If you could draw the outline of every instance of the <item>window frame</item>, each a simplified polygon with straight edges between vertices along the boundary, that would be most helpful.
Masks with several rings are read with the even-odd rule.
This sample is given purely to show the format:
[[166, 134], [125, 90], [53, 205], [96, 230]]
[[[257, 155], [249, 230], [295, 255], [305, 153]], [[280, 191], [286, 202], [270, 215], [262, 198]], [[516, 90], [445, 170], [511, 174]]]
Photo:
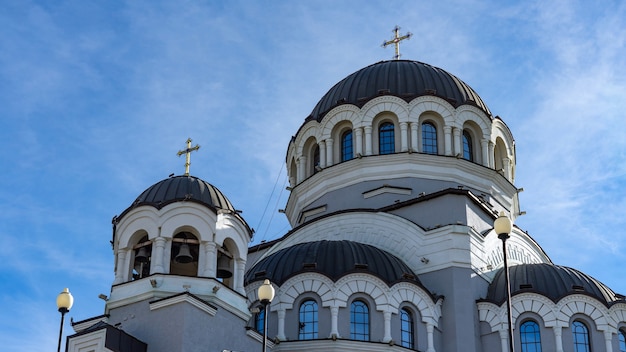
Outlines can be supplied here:
[[[316, 300], [309, 298], [303, 301], [300, 305], [298, 311], [298, 340], [310, 340], [318, 338], [319, 330], [319, 306]], [[310, 320], [308, 319], [303, 319], [303, 313], [306, 318], [308, 313], [312, 315]], [[308, 326], [312, 326], [312, 331], [301, 331], [308, 327]], [[311, 307], [313, 310], [307, 310], [307, 307]]]
[[[421, 123], [421, 125], [422, 153], [433, 155], [438, 155], [438, 135], [437, 126], [434, 122], [430, 121], [425, 121]], [[427, 131], [426, 128], [428, 125], [429, 129]]]
[[414, 315], [412, 311], [406, 307], [402, 307], [400, 310], [400, 345], [407, 348], [414, 349], [415, 343], [415, 322]]
[[[360, 299], [356, 299], [350, 303], [350, 339], [360, 341], [370, 341], [370, 321], [369, 306], [364, 300]], [[355, 308], [359, 308], [358, 312]]]
[[[350, 160], [354, 158], [354, 141], [353, 137], [354, 137], [352, 129], [347, 129], [341, 133], [341, 160], [342, 162]], [[349, 142], [347, 137], [349, 136]]]
[[[576, 320], [572, 323], [571, 327], [573, 342], [574, 352], [591, 352], [591, 343], [589, 329], [588, 325], [584, 322], [580, 320]], [[583, 341], [579, 342], [579, 336]]]
[[[542, 352], [541, 337], [541, 330], [539, 324], [535, 320], [529, 319], [521, 323], [519, 329], [519, 333], [521, 349], [522, 352]], [[529, 325], [533, 324], [532, 325], [532, 331], [526, 330]], [[529, 341], [530, 338], [533, 341]]]
[[462, 137], [461, 135], [463, 149], [462, 147], [462, 155], [463, 159], [473, 162], [474, 162], [474, 150], [473, 139], [472, 135], [470, 131], [466, 129], [465, 128], [462, 132]]
[[389, 121], [382, 121], [378, 127], [378, 143], [379, 155], [386, 155], [395, 153], [395, 126], [393, 122]]

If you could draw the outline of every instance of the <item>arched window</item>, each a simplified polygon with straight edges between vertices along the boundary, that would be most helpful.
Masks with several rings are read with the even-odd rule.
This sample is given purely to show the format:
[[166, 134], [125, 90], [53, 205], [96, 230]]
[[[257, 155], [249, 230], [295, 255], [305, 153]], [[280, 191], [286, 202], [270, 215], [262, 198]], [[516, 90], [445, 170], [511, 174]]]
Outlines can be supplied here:
[[259, 334], [263, 334], [264, 332], [264, 326], [265, 320], [264, 322], [265, 314], [265, 309], [262, 307], [260, 307], [260, 311], [259, 312], [255, 314], [255, 329]]
[[394, 126], [391, 122], [386, 122], [381, 124], [379, 128], [379, 154], [390, 154], [395, 152]]
[[341, 141], [341, 151], [342, 155], [341, 160], [344, 161], [351, 160], [353, 157], [353, 137], [352, 130], [348, 130], [342, 134]]
[[522, 352], [541, 352], [541, 346], [540, 329], [538, 324], [535, 321], [529, 320], [521, 324], [520, 329], [520, 334], [521, 348]]
[[626, 352], [626, 332], [622, 329], [620, 329], [618, 334], [619, 340], [619, 351], [622, 352]]
[[463, 143], [463, 158], [470, 161], [473, 161], [473, 151], [472, 140], [471, 136], [467, 130], [464, 130], [463, 133], [462, 137]]
[[150, 275], [150, 265], [151, 259], [152, 245], [148, 238], [148, 235], [142, 237], [134, 247], [134, 263], [132, 271], [132, 280], [136, 280]]
[[299, 314], [299, 340], [305, 340], [314, 339], [318, 338], [318, 306], [316, 301], [312, 300], [306, 300], [300, 305]]
[[583, 322], [579, 321], [574, 321], [572, 325], [572, 329], [574, 346], [574, 352], [590, 352], [591, 350], [590, 348], [589, 331], [587, 327]]
[[422, 123], [422, 152], [429, 154], [438, 154], [437, 145], [437, 133], [436, 128], [433, 124], [429, 122]]
[[363, 301], [357, 300], [352, 302], [350, 309], [350, 338], [354, 340], [369, 341], [369, 310], [367, 305]]
[[314, 148], [313, 152], [312, 165], [312, 174], [314, 174], [318, 172], [320, 167], [320, 150], [318, 145], [317, 144]]
[[412, 313], [406, 308], [402, 308], [400, 313], [401, 323], [401, 346], [409, 348], [414, 348], [414, 322]]

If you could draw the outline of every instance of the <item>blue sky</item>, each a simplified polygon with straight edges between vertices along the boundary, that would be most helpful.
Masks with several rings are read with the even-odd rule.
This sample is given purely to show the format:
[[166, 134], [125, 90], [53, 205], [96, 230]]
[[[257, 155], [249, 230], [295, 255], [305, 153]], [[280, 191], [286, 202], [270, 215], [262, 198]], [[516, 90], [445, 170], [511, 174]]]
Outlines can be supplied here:
[[189, 136], [202, 147], [192, 155], [191, 173], [219, 187], [256, 231], [254, 242], [277, 238], [289, 229], [283, 214], [277, 212], [286, 202], [284, 159], [288, 142], [319, 99], [334, 84], [359, 68], [393, 57], [393, 48], [380, 48], [396, 24], [415, 35], [401, 45], [402, 58], [426, 62], [455, 74], [475, 89], [495, 115], [501, 116], [516, 137], [517, 163], [516, 185], [525, 189], [521, 196], [522, 209], [528, 213], [516, 222], [536, 239], [555, 263], [578, 268], [626, 295], [626, 281], [622, 275], [626, 252], [626, 6], [623, 1], [309, 1], [6, 1], [0, 4], [0, 236], [4, 244], [0, 249], [0, 339], [3, 351], [49, 351], [57, 344], [59, 317], [55, 304], [56, 294], [68, 286], [76, 299], [69, 316], [79, 321], [103, 313], [104, 305], [97, 294], [108, 294], [113, 280], [113, 257], [110, 244], [112, 216], [121, 213], [144, 189], [173, 173], [184, 173], [184, 159], [176, 156]]

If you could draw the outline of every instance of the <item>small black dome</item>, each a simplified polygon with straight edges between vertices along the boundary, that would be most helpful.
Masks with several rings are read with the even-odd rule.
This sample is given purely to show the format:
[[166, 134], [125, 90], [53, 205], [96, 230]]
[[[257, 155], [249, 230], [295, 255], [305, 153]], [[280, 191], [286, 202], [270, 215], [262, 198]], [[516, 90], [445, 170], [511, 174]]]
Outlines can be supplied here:
[[267, 278], [279, 286], [291, 277], [304, 272], [316, 272], [324, 275], [335, 281], [348, 274], [358, 272], [365, 272], [375, 275], [390, 285], [401, 280], [413, 281], [421, 285], [415, 273], [403, 261], [389, 253], [373, 246], [351, 241], [324, 241], [301, 243], [281, 250], [272, 254], [258, 262], [247, 272], [245, 280], [246, 284]]
[[321, 121], [325, 114], [334, 107], [344, 104], [351, 104], [361, 107], [370, 100], [381, 95], [391, 95], [399, 97], [408, 102], [419, 96], [432, 95], [445, 99], [455, 107], [466, 104], [477, 106], [489, 116], [492, 116], [487, 106], [473, 89], [458, 78], [444, 70], [418, 61], [398, 60], [384, 61], [368, 66], [353, 73], [336, 84], [322, 97], [305, 121], [315, 120]]
[[[545, 263], [538, 264], [523, 264], [511, 266], [510, 271], [511, 294], [526, 292], [534, 292], [549, 298], [555, 303], [565, 296], [573, 294], [583, 294], [591, 296], [608, 306], [619, 298], [612, 290], [602, 283], [590, 276], [575, 269], [557, 265]], [[506, 299], [505, 282], [505, 277], [504, 272], [501, 268], [497, 273], [489, 287], [486, 300], [499, 304], [503, 303]]]

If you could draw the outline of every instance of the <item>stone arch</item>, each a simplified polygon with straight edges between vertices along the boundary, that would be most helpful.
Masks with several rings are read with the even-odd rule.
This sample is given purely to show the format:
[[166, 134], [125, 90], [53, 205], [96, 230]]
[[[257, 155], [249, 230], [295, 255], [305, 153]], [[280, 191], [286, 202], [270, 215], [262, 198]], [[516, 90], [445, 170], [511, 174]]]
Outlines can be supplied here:
[[363, 126], [373, 126], [373, 120], [382, 113], [387, 112], [391, 113], [396, 116], [398, 122], [408, 122], [409, 118], [409, 112], [407, 103], [403, 99], [393, 96], [382, 96], [373, 99], [366, 103], [361, 109], [363, 118], [362, 121]]
[[453, 126], [455, 121], [455, 108], [448, 102], [440, 98], [432, 96], [422, 96], [414, 99], [409, 103], [408, 107], [411, 118], [411, 120], [417, 121], [422, 114], [426, 112], [432, 112], [442, 117], [445, 125]]
[[324, 140], [328, 138], [335, 138], [333, 133], [337, 125], [343, 122], [349, 122], [349, 124], [355, 127], [359, 125], [361, 120], [360, 115], [360, 109], [354, 105], [346, 104], [332, 109], [325, 117], [320, 127], [320, 140]]
[[398, 152], [399, 150], [401, 134], [398, 116], [392, 112], [387, 111], [383, 111], [374, 117], [372, 121], [372, 148], [375, 155], [380, 153], [380, 133], [379, 128], [385, 123], [390, 123], [393, 125], [394, 137], [394, 148], [393, 152]]
[[367, 274], [351, 274], [343, 277], [335, 283], [336, 291], [336, 299], [341, 302], [345, 306], [350, 298], [352, 296], [357, 293], [363, 293], [370, 297], [376, 303], [376, 310], [385, 311], [388, 309], [389, 299], [387, 292], [389, 290], [382, 290], [388, 287], [386, 283], [374, 276]]
[[438, 322], [441, 317], [441, 302], [433, 302], [429, 294], [419, 287], [410, 283], [402, 282], [392, 286], [389, 293], [389, 301], [394, 313], [398, 313], [399, 310], [403, 302], [410, 302], [419, 312], [423, 323], [431, 324], [436, 327], [438, 326]]

